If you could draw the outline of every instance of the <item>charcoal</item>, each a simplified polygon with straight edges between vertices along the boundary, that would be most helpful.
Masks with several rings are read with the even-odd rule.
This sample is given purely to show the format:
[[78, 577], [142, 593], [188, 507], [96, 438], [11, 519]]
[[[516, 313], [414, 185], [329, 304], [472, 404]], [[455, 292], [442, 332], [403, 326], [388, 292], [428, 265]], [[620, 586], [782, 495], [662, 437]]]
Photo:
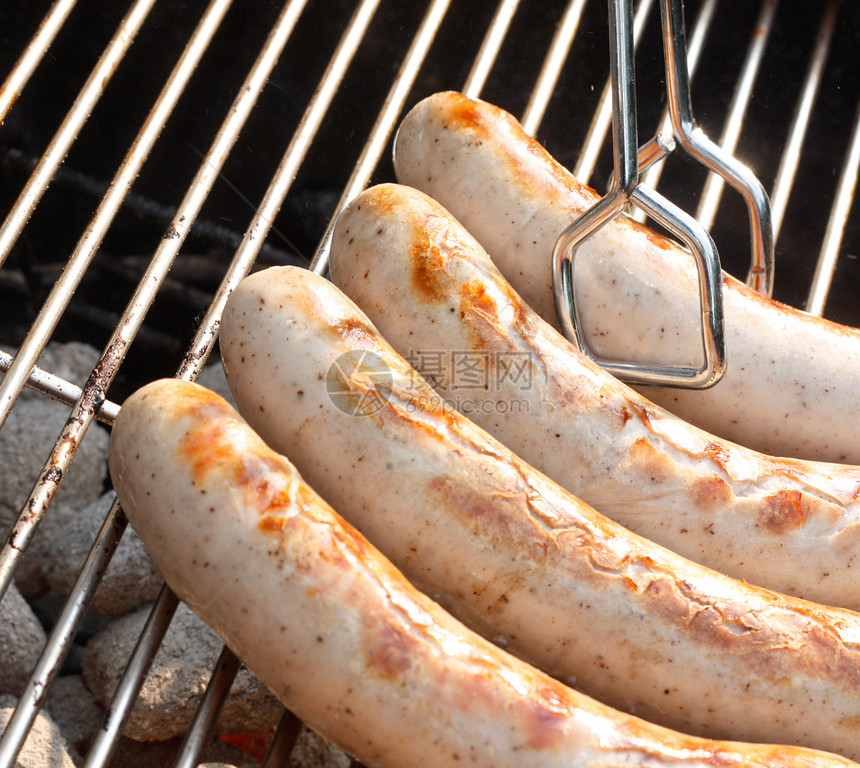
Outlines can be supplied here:
[[[181, 604], [160, 647], [124, 730], [124, 735], [139, 741], [164, 740], [186, 733], [223, 645], [218, 635]], [[98, 633], [87, 645], [82, 655], [82, 664], [85, 683], [102, 705], [109, 703], [149, 613], [149, 607], [135, 613], [116, 619]], [[247, 670], [242, 667], [224, 704], [216, 729], [220, 733], [255, 731], [273, 727], [281, 715], [282, 707], [270, 692]]]
[[0, 663], [0, 693], [19, 695], [25, 685], [46, 641], [46, 635], [41, 625], [30, 607], [12, 582], [0, 605], [0, 648], [2, 652]]
[[[0, 524], [8, 529], [16, 518], [34, 485], [68, 417], [70, 409], [66, 406], [42, 396], [18, 401], [0, 433], [0, 466], [4, 467], [0, 479]], [[63, 477], [52, 507], [66, 506], [78, 509], [96, 499], [102, 493], [107, 472], [108, 433], [99, 425], [92, 424], [79, 447], [74, 460]], [[44, 521], [47, 527], [52, 516], [50, 507]]]
[[[5, 538], [37, 480], [70, 413], [69, 407], [34, 392], [25, 392], [14, 407], [0, 433], [0, 525], [0, 534]], [[16, 572], [17, 584], [27, 599], [40, 595], [46, 588], [44, 577], [45, 555], [43, 547], [49, 531], [98, 498], [103, 491], [107, 474], [108, 433], [102, 426], [93, 423], [81, 442], [73, 460], [62, 480], [60, 486]], [[46, 350], [47, 363], [55, 364], [60, 373], [79, 379], [86, 377], [87, 365], [91, 363], [91, 353], [87, 363], [75, 362], [86, 345], [66, 345]]]
[[206, 365], [200, 373], [198, 377], [197, 382], [220, 395], [235, 407], [235, 402], [226, 377], [223, 366], [220, 360], [216, 359]]
[[[70, 754], [65, 740], [58, 727], [46, 713], [40, 712], [31, 729], [15, 764], [15, 768], [75, 768], [75, 764]], [[18, 702], [12, 696], [1, 696], [0, 701], [0, 734], [4, 732]]]
[[87, 689], [80, 675], [66, 675], [56, 679], [50, 688], [45, 704], [44, 710], [56, 723], [66, 740], [73, 758], [77, 758], [86, 754], [95, 735], [100, 728], [103, 720], [104, 712]]
[[[94, 596], [91, 608], [100, 613], [111, 616], [119, 616], [137, 609], [156, 598], [163, 582], [137, 534], [129, 526], [124, 533]], [[69, 594], [115, 497], [111, 490], [49, 532], [43, 548], [50, 560], [46, 568], [47, 581], [51, 588], [63, 595]]]
[[350, 757], [316, 733], [305, 726], [301, 726], [295, 746], [289, 758], [288, 768], [350, 768], [352, 761]]

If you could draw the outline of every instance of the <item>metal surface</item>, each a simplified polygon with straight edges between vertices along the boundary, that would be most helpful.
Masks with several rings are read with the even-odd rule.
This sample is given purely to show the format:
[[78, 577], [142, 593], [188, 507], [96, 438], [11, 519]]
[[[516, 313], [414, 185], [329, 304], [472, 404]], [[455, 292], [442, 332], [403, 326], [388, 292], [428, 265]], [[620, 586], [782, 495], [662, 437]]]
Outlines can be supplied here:
[[[431, 0], [427, 11], [406, 55], [358, 160], [345, 186], [335, 210], [339, 211], [367, 186], [394, 129], [397, 120], [402, 112], [405, 101], [450, 4], [450, 0]], [[328, 271], [328, 255], [335, 220], [333, 216], [308, 267], [313, 271], [322, 275]]]
[[[660, 134], [638, 149], [635, 79], [633, 10], [631, 0], [613, 0], [609, 5], [610, 80], [612, 84], [613, 171], [608, 193], [560, 234], [553, 255], [553, 291], [559, 326], [567, 338], [591, 359], [619, 378], [632, 383], [705, 388], [716, 384], [725, 372], [726, 356], [719, 257], [712, 239], [700, 224], [639, 180], [639, 157], [647, 167], [668, 153], [669, 146]], [[703, 360], [699, 366], [662, 365], [658, 361], [642, 364], [598, 358], [586, 344], [575, 296], [575, 257], [580, 244], [601, 227], [623, 212], [633, 201], [657, 222], [686, 244], [694, 257], [698, 274]], [[684, 114], [692, 125], [686, 67], [668, 61], [670, 56], [687, 58], [685, 46], [681, 43], [667, 53], [667, 81], [676, 106], [683, 103], [683, 110], [672, 109], [674, 115]], [[664, 19], [664, 37], [678, 31]], [[703, 158], [702, 142], [697, 139], [696, 157]], [[714, 166], [714, 158], [709, 150], [708, 165]], [[673, 119], [678, 134], [678, 122]]]
[[686, 50], [686, 35], [682, 0], [662, 0], [661, 9], [663, 19], [666, 74], [669, 110], [676, 139], [686, 151], [733, 186], [745, 200], [749, 214], [752, 261], [748, 282], [753, 289], [767, 297], [773, 294], [773, 272], [774, 246], [770, 203], [762, 183], [748, 168], [709, 139], [696, 124], [693, 118]]
[[827, 233], [816, 263], [816, 268], [807, 302], [806, 309], [809, 313], [820, 316], [822, 315], [836, 267], [836, 263], [851, 207], [854, 201], [860, 164], [860, 103], [854, 123], [853, 137], [843, 167], [833, 206], [827, 226]]
[[[369, 182], [392, 179], [386, 154], [400, 116], [417, 99], [433, 90], [460, 88], [522, 115], [531, 133], [577, 170], [583, 180], [627, 191], [659, 216], [666, 214], [662, 196], [694, 210], [698, 200], [724, 258], [738, 270], [746, 269], [747, 227], [741, 226], [733, 195], [719, 195], [719, 182], [672, 176], [676, 153], [645, 170], [669, 150], [652, 142], [638, 149], [634, 123], [621, 138], [627, 158], [614, 161], [605, 140], [611, 114], [605, 50], [606, 2], [530, 3], [527, 0], [467, 4], [458, 0], [431, 0], [417, 10], [379, 0], [305, 1], [274, 9], [252, 48], [230, 47], [262, 12], [244, 15], [215, 0], [181, 29], [184, 5], [171, 9], [150, 0], [128, 2], [115, 13], [76, 94], [35, 136], [17, 142], [20, 127], [41, 115], [51, 75], [62, 76], [70, 37], [95, 34], [84, 21], [93, 9], [57, 0], [8, 59], [0, 93], [0, 148], [10, 165], [33, 152], [33, 170], [5, 198], [0, 232], [0, 313], [37, 277], [42, 266], [22, 265], [31, 243], [41, 253], [61, 249], [60, 267], [42, 290], [22, 333], [8, 336], [17, 354], [0, 351], [0, 424], [25, 385], [69, 407], [69, 417], [0, 554], [1, 596], [94, 419], [110, 426], [127, 391], [154, 375], [151, 357], [134, 358], [145, 346], [145, 323], [154, 322], [179, 255], [200, 243], [194, 227], [204, 205], [212, 206], [209, 218], [234, 236], [225, 259], [209, 258], [214, 275], [204, 307], [192, 310], [193, 329], [180, 331], [181, 351], [166, 357], [158, 374], [195, 378], [216, 344], [220, 312], [239, 280], [267, 253], [316, 254], [303, 262], [323, 274], [333, 215]], [[738, 56], [726, 56], [717, 0], [687, 3], [693, 20], [686, 64], [699, 83], [718, 91], [714, 57], [725, 57], [725, 95], [715, 96], [721, 145], [756, 164], [765, 185], [773, 184], [773, 239], [783, 233], [775, 296], [860, 326], [856, 301], [836, 300], [858, 283], [860, 229], [854, 196], [860, 163], [860, 107], [856, 79], [833, 59], [851, 60], [860, 13], [836, 0], [804, 11], [813, 22], [793, 32], [792, 49], [803, 49], [787, 90], [789, 109], [763, 122], [760, 108], [795, 9], [764, 0], [759, 7], [735, 10], [738, 29], [731, 29]], [[86, 294], [102, 250], [116, 249], [120, 231], [141, 242], [145, 266], [96, 340], [104, 353], [83, 388], [36, 364], [46, 343], [68, 332], [79, 295]], [[0, 768], [10, 766], [59, 673], [127, 523], [113, 504], [48, 639], [0, 745]], [[110, 765], [120, 734], [178, 603], [166, 587], [152, 610], [85, 765]], [[164, 83], [150, 113], [128, 108], [129, 132], [113, 166], [84, 167], [79, 144], [109, 145], [107, 110], [134, 70], [150, 66]], [[176, 765], [196, 765], [238, 662], [225, 650]], [[658, 66], [654, 0], [640, 0], [629, 30], [640, 73]], [[104, 195], [83, 202], [86, 215], [56, 202], [65, 183], [61, 164], [104, 180]], [[299, 723], [286, 712], [265, 759], [266, 766], [284, 765], [294, 743]], [[291, 33], [310, 15], [324, 19], [332, 33], [295, 54], [308, 35]], [[146, 59], [134, 37], [170, 46], [171, 70]], [[666, 224], [693, 249], [711, 238], [692, 221]], [[169, 213], [169, 226], [144, 222], [146, 194]], [[640, 102], [643, 129], [660, 128], [663, 105]], [[64, 226], [74, 233], [69, 244], [43, 248], [41, 237]], [[255, 124], [284, 103], [291, 106], [253, 142]], [[198, 72], [218, 56], [228, 63], [216, 76]], [[242, 193], [243, 202], [233, 205], [223, 192], [226, 180]], [[825, 212], [806, 217], [814, 186]], [[186, 172], [173, 169], [176, 156], [195, 157]], [[212, 116], [212, 134], [186, 135]], [[302, 235], [304, 212], [323, 208]], [[181, 200], [174, 210], [162, 203], [174, 189]], [[702, 295], [716, 289], [703, 270]]]

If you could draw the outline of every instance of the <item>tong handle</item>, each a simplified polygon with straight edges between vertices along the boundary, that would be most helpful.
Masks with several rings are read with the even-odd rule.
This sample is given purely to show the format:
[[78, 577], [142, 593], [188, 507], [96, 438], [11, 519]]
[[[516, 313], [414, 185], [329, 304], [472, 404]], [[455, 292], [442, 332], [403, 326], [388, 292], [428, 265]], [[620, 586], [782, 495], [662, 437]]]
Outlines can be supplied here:
[[695, 124], [692, 113], [683, 5], [683, 0], [662, 0], [661, 8], [669, 112], [676, 139], [687, 152], [710, 170], [718, 174], [741, 194], [748, 208], [751, 245], [751, 265], [747, 283], [757, 292], [767, 297], [772, 297], [774, 274], [774, 238], [771, 207], [768, 196], [761, 182], [750, 169], [707, 137]]
[[[553, 254], [553, 289], [557, 316], [563, 333], [588, 357], [623, 380], [633, 383], [692, 388], [709, 388], [723, 376], [726, 361], [721, 275], [718, 252], [710, 235], [696, 220], [652, 189], [639, 183], [640, 172], [675, 149], [674, 139], [658, 134], [640, 148], [637, 143], [632, 0], [609, 0], [610, 72], [613, 102], [613, 169], [607, 194], [559, 235]], [[644, 209], [648, 214], [687, 245], [695, 260], [698, 274], [703, 360], [699, 366], [640, 364], [598, 358], [583, 338], [574, 289], [574, 261], [580, 242], [624, 211], [632, 201]], [[696, 125], [692, 116], [682, 0], [663, 0], [661, 8], [668, 97], [673, 129], [679, 144], [692, 156], [717, 173], [742, 194], [749, 209], [752, 261], [748, 282], [758, 292], [770, 297], [773, 289], [774, 247], [770, 203], [761, 183], [749, 169], [708, 139]]]
[[583, 338], [573, 283], [574, 262], [579, 246], [585, 238], [623, 211], [629, 202], [624, 195], [616, 193], [606, 196], [562, 233], [556, 244], [553, 256], [555, 305], [561, 328], [566, 337], [578, 345], [585, 355], [618, 378], [631, 383], [705, 389], [716, 383], [725, 372], [726, 356], [720, 263], [716, 247], [707, 231], [692, 217], [646, 185], [640, 183], [630, 197], [653, 218], [686, 243], [695, 259], [698, 275], [702, 339], [703, 361], [699, 366], [640, 364], [598, 358]]

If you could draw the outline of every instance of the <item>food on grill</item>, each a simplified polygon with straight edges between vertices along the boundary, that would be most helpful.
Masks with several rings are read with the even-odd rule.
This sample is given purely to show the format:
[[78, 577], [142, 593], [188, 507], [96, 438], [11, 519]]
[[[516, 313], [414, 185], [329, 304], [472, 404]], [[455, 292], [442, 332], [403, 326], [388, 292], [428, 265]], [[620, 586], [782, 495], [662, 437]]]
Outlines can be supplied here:
[[589, 361], [522, 302], [473, 238], [437, 203], [411, 188], [385, 184], [363, 193], [343, 214], [335, 231], [331, 268], [334, 281], [364, 310], [388, 341], [436, 384], [441, 394], [514, 452], [610, 518], [692, 560], [768, 588], [824, 603], [860, 610], [860, 468], [768, 457], [712, 436], [659, 408]]
[[[721, 738], [805, 744], [856, 757], [860, 750], [860, 614], [826, 608], [747, 585], [690, 562], [608, 520], [519, 459], [496, 440], [448, 406], [381, 337], [364, 314], [330, 282], [308, 271], [286, 267], [265, 270], [245, 279], [228, 300], [221, 326], [221, 353], [239, 409], [267, 443], [290, 458], [308, 481], [421, 589], [471, 627], [562, 680], [611, 705], [686, 732]], [[335, 234], [333, 270], [340, 276], [358, 249], [371, 253], [365, 235], [386, 240], [391, 229], [410, 230], [422, 213], [391, 205], [392, 218], [374, 216], [375, 192], [352, 203], [367, 228], [347, 212]], [[398, 287], [410, 278], [377, 261], [390, 279], [386, 310], [395, 321], [406, 302]], [[465, 308], [450, 293], [435, 324]], [[453, 251], [466, 246], [449, 230], [440, 241]], [[423, 231], [432, 242], [441, 232], [438, 227]], [[488, 314], [495, 296], [489, 290], [484, 296]]]
[[161, 380], [145, 387], [126, 401], [115, 424], [111, 444], [111, 471], [122, 505], [173, 589], [223, 636], [230, 647], [301, 718], [370, 766], [587, 766], [824, 766], [851, 765], [843, 758], [801, 748], [716, 742], [681, 735], [610, 709], [570, 689], [472, 633], [417, 590], [355, 530], [345, 522], [304, 482], [290, 462], [269, 449], [222, 398], [192, 383]]
[[[397, 180], [430, 194], [456, 216], [484, 247], [514, 287], [543, 318], [556, 324], [552, 292], [551, 254], [559, 233], [598, 198], [595, 192], [581, 184], [559, 164], [502, 109], [448, 91], [431, 96], [414, 107], [401, 124], [394, 149]], [[860, 332], [763, 298], [726, 274], [723, 280], [728, 368], [721, 382], [707, 391], [648, 387], [645, 396], [709, 431], [770, 454], [860, 464]], [[601, 358], [665, 364], [697, 364], [703, 359], [696, 278], [692, 258], [668, 239], [628, 219], [610, 223], [581, 243], [575, 262], [575, 286], [587, 343]]]

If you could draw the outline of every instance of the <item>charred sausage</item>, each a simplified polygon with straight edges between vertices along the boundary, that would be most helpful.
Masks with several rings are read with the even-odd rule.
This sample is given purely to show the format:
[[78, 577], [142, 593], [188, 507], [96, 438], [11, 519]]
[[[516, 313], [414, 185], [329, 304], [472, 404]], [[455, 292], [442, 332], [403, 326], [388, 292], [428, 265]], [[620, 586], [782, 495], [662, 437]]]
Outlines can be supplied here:
[[[860, 468], [769, 457], [712, 436], [657, 407], [589, 361], [522, 302], [472, 237], [440, 206], [421, 193], [402, 186], [384, 185], [365, 192], [344, 212], [336, 230], [331, 266], [333, 279], [371, 318], [387, 340], [433, 380], [441, 394], [522, 458], [610, 518], [692, 560], [767, 588], [828, 604], [860, 609], [860, 593], [857, 589], [860, 546]], [[465, 359], [472, 365], [471, 379], [457, 374]]]
[[[267, 269], [244, 280], [227, 302], [221, 328], [221, 351], [237, 404], [250, 423], [273, 448], [289, 456], [307, 480], [416, 584], [469, 626], [564, 681], [610, 705], [683, 731], [722, 738], [804, 744], [854, 757], [860, 753], [860, 737], [855, 718], [860, 715], [860, 615], [821, 607], [745, 584], [688, 561], [615, 524], [529, 466], [447, 404], [388, 345], [358, 308], [327, 280], [299, 268]], [[365, 251], [365, 238], [355, 219], [345, 218], [337, 238]], [[401, 208], [392, 219], [377, 219], [367, 232], [413, 226], [416, 218]], [[395, 280], [387, 300], [389, 314], [396, 319], [401, 305]], [[446, 235], [446, 247], [456, 250], [459, 242]], [[366, 208], [368, 196], [354, 204]]]
[[[416, 105], [401, 124], [395, 146], [395, 168], [399, 182], [419, 188], [439, 201], [476, 237], [517, 292], [547, 321], [557, 323], [552, 294], [551, 256], [558, 234], [598, 199], [596, 193], [576, 180], [504, 110], [450, 91], [433, 95]], [[649, 399], [713, 433], [770, 454], [860, 464], [860, 332], [761, 297], [736, 280], [724, 274], [724, 308], [728, 367], [720, 383], [706, 391], [648, 387], [641, 390]], [[576, 260], [575, 285], [588, 345], [604, 358], [665, 364], [699, 364], [702, 354], [696, 279], [691, 257], [667, 238], [624, 217], [603, 227], [581, 245]]]
[[287, 460], [268, 449], [222, 398], [194, 384], [173, 380], [148, 384], [123, 405], [113, 430], [110, 459], [112, 475], [123, 508], [173, 589], [218, 632], [243, 661], [301, 718], [370, 766], [508, 766], [751, 766], [825, 768], [854, 765], [838, 757], [800, 748], [714, 742], [680, 735], [611, 710], [569, 689], [474, 635], [416, 590], [374, 548], [311, 490]]

